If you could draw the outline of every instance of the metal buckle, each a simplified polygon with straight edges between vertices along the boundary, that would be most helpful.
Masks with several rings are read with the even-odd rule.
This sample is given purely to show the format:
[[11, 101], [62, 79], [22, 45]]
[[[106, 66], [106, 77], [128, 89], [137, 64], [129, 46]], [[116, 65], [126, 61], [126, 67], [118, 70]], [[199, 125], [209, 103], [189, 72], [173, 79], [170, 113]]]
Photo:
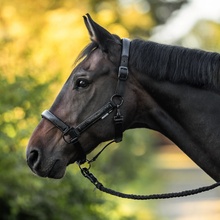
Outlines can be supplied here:
[[64, 141], [68, 144], [73, 144], [77, 142], [78, 142], [78, 137], [72, 138], [71, 139], [71, 135], [69, 138], [66, 138], [67, 135], [64, 135], [62, 136]]
[[124, 100], [122, 96], [117, 94], [115, 94], [110, 98], [112, 99], [110, 99], [113, 105], [117, 108], [118, 108], [123, 104]]
[[[69, 144], [73, 144], [77, 142], [78, 142], [78, 137], [79, 139], [80, 134], [77, 130], [72, 127], [70, 128], [65, 132], [63, 134], [63, 138], [65, 142]], [[69, 136], [69, 139], [66, 138], [66, 136]]]
[[127, 80], [128, 76], [128, 68], [124, 66], [120, 66], [119, 68], [118, 75], [118, 79], [123, 80], [123, 81]]

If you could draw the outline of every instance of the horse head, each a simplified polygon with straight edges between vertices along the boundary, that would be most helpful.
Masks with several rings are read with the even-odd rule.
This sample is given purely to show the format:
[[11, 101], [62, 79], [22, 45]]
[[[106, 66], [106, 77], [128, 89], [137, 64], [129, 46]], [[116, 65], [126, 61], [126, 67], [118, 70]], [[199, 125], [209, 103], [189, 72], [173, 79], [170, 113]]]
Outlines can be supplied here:
[[[114, 118], [119, 112], [120, 105], [120, 116], [123, 115], [123, 123], [120, 128], [122, 132], [136, 123], [134, 115], [135, 115], [137, 106], [135, 98], [138, 94], [138, 90], [133, 81], [131, 84], [132, 76], [126, 81], [126, 87], [123, 88], [123, 97], [115, 91], [118, 85], [118, 71], [121, 59], [122, 43], [121, 39], [117, 36], [113, 35], [93, 21], [88, 14], [84, 20], [90, 36], [91, 42], [79, 56], [79, 60], [81, 60], [72, 72], [54, 102], [50, 109], [42, 114], [43, 117], [33, 133], [28, 144], [27, 151], [27, 158], [28, 164], [33, 172], [43, 177], [61, 178], [64, 174], [67, 165], [79, 160], [94, 149], [99, 143], [115, 138], [115, 133]], [[62, 124], [68, 128], [78, 127], [75, 133], [80, 132], [80, 137], [77, 136], [78, 145], [73, 143], [73, 141], [67, 141], [72, 137], [67, 137], [71, 132], [62, 132]], [[83, 133], [78, 129], [84, 130]], [[61, 128], [57, 129], [60, 124]]]

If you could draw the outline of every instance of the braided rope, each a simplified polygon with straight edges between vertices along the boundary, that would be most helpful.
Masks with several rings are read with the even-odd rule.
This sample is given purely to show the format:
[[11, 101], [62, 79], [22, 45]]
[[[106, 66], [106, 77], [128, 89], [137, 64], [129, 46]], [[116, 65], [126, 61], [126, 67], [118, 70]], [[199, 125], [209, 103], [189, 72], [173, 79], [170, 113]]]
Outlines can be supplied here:
[[180, 197], [184, 197], [201, 193], [207, 191], [211, 190], [219, 186], [220, 186], [220, 182], [218, 182], [212, 185], [199, 188], [190, 190], [187, 190], [180, 192], [169, 193], [161, 194], [143, 195], [127, 194], [115, 191], [107, 188], [102, 185], [96, 187], [101, 191], [118, 197], [129, 199], [138, 200], [144, 200], [167, 199]]
[[82, 175], [90, 180], [95, 186], [95, 187], [101, 191], [111, 195], [123, 198], [137, 200], [143, 200], [168, 199], [172, 198], [183, 197], [193, 195], [211, 190], [219, 186], [220, 186], [220, 182], [218, 182], [209, 186], [206, 186], [195, 189], [182, 191], [180, 192], [168, 193], [162, 194], [142, 195], [129, 194], [118, 192], [114, 190], [104, 187], [102, 183], [100, 183], [94, 175], [90, 172], [89, 173], [89, 169], [80, 167]]

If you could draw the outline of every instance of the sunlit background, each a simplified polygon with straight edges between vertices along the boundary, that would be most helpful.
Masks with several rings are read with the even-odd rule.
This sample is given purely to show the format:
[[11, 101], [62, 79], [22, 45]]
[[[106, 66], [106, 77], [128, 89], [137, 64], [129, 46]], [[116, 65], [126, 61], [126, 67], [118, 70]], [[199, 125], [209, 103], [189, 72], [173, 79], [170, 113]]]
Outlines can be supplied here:
[[[156, 201], [132, 201], [109, 196], [95, 190], [93, 186], [81, 176], [76, 165], [69, 166], [65, 177], [61, 180], [43, 179], [34, 175], [26, 165], [25, 150], [28, 140], [33, 130], [40, 120], [40, 114], [44, 109], [49, 108], [72, 69], [74, 61], [78, 54], [89, 41], [88, 35], [81, 16], [89, 12], [95, 20], [111, 32], [117, 34], [121, 37], [140, 38], [169, 44], [220, 52], [220, 0], [214, 0], [84, 0], [22, 0], [0, 0], [0, 219], [5, 220], [29, 219], [44, 220], [67, 220], [71, 219], [84, 220], [195, 220], [220, 220], [220, 190], [216, 189], [212, 191], [191, 197]], [[130, 132], [126, 132], [124, 140], [120, 145], [115, 145], [106, 150], [93, 168], [94, 172], [105, 185], [124, 192], [142, 194], [160, 193], [185, 190], [211, 184], [215, 182], [200, 169], [194, 163], [166, 138], [157, 133], [143, 129]]]

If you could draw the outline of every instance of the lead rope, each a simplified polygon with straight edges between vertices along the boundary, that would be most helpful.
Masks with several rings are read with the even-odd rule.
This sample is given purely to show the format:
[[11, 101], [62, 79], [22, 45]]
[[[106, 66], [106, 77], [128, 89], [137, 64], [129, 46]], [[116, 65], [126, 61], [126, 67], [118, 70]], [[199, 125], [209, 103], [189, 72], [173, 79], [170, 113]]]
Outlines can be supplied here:
[[219, 186], [220, 186], [220, 182], [218, 182], [209, 186], [206, 186], [190, 190], [185, 190], [185, 191], [169, 193], [159, 194], [144, 195], [128, 194], [116, 191], [106, 187], [100, 182], [98, 180], [93, 174], [89, 171], [91, 167], [91, 163], [95, 161], [98, 157], [108, 146], [114, 142], [115, 141], [111, 141], [103, 147], [101, 151], [94, 157], [90, 160], [87, 160], [88, 165], [88, 169], [87, 167], [82, 167], [82, 164], [78, 164], [82, 174], [85, 178], [89, 179], [91, 183], [93, 183], [95, 187], [101, 191], [111, 195], [123, 198], [137, 200], [148, 200], [163, 199], [167, 199], [180, 197], [184, 197], [197, 194], [211, 190]]

